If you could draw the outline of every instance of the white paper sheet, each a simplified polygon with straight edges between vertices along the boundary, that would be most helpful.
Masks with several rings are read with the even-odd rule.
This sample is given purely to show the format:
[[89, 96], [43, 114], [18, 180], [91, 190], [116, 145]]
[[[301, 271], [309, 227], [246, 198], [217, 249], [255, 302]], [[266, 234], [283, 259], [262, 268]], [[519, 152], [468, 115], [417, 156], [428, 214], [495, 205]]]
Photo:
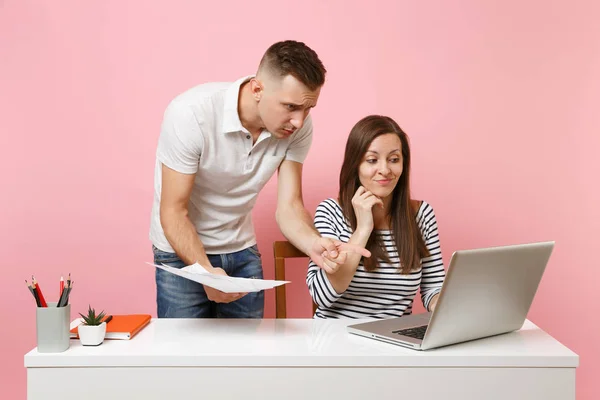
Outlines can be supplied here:
[[233, 277], [208, 273], [204, 268], [197, 263], [190, 265], [180, 269], [171, 267], [164, 264], [160, 265], [150, 263], [146, 263], [148, 264], [174, 274], [211, 287], [226, 293], [238, 293], [257, 292], [263, 290], [270, 289], [290, 282], [288, 281], [269, 280]]

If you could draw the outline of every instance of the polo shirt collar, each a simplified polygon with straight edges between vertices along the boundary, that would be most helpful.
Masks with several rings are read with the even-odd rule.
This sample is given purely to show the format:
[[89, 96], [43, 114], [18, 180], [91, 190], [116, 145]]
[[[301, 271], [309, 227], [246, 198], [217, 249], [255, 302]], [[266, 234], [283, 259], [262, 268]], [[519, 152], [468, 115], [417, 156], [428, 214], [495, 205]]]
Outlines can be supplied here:
[[240, 86], [255, 76], [251, 75], [239, 79], [232, 83], [225, 93], [224, 104], [224, 109], [222, 127], [223, 133], [240, 132], [249, 133], [247, 129], [243, 127], [239, 117], [238, 108], [238, 101], [240, 93]]

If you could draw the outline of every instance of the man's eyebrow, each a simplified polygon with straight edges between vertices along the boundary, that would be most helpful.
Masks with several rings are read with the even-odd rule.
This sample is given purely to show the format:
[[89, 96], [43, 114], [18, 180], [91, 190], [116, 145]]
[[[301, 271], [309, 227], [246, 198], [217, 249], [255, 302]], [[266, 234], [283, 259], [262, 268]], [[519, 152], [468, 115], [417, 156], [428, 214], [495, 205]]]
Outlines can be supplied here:
[[300, 108], [301, 107], [312, 108], [316, 106], [316, 105], [317, 104], [313, 105], [297, 104], [297, 103], [286, 101], [284, 101], [283, 104], [289, 105]]

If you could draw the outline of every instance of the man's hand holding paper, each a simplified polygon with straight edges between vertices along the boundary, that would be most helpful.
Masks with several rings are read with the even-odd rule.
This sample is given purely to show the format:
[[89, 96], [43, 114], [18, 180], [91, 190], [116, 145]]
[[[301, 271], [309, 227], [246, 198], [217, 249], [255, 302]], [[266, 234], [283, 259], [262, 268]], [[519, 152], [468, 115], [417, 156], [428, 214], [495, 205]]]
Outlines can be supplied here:
[[[228, 302], [236, 300], [242, 297], [249, 292], [256, 292], [267, 289], [270, 289], [289, 282], [285, 281], [268, 280], [247, 278], [230, 277], [220, 268], [212, 268], [213, 273], [209, 273], [206, 269], [197, 263], [185, 267], [180, 269], [167, 266], [148, 263], [149, 264], [166, 271], [204, 285], [205, 289], [210, 300], [218, 302]], [[215, 299], [211, 298], [210, 292], [216, 293]], [[217, 301], [222, 299], [227, 301]]]

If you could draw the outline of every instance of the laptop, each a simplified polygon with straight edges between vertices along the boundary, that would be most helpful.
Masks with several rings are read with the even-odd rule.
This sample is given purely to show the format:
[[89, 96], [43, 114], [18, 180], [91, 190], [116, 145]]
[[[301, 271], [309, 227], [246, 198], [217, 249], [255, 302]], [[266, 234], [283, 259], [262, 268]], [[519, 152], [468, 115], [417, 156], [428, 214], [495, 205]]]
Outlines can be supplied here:
[[453, 253], [435, 310], [431, 312], [350, 325], [347, 328], [350, 333], [417, 350], [426, 350], [514, 331], [520, 329], [524, 323], [554, 246], [554, 241], [458, 251]]

